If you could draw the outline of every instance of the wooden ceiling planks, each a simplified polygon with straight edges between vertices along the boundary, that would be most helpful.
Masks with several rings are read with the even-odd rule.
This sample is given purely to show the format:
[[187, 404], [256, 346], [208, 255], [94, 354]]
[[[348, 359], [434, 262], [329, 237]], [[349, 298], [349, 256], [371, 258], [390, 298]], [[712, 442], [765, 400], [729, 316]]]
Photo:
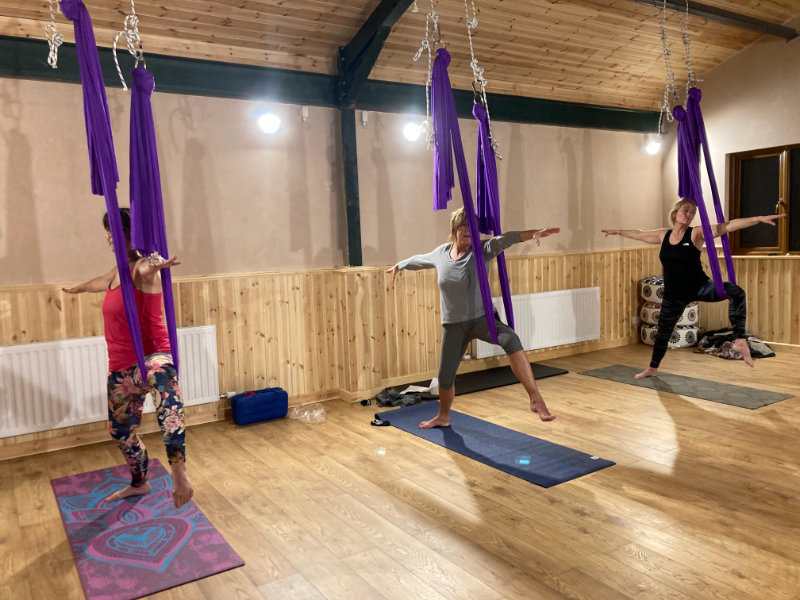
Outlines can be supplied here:
[[[628, 0], [476, 0], [479, 25], [474, 35], [475, 53], [489, 83], [489, 91], [530, 97], [653, 110], [661, 103], [665, 78], [657, 9]], [[347, 44], [381, 0], [172, 0], [167, 3], [156, 0], [135, 0], [145, 52], [335, 75], [339, 47]], [[411, 60], [422, 39], [430, 0], [418, 0], [419, 12], [407, 11], [394, 27], [371, 74], [372, 79], [422, 84], [427, 77], [427, 56], [416, 63]], [[755, 32], [690, 16], [688, 22], [695, 71], [701, 75], [761, 37]], [[463, 0], [437, 0], [443, 37], [453, 58], [450, 71], [454, 87], [469, 90], [472, 79]], [[45, 0], [0, 0], [0, 34], [44, 39], [44, 28], [51, 16]], [[705, 0], [706, 4], [784, 25], [800, 16], [800, 4], [795, 0]], [[98, 43], [109, 48], [131, 6], [127, 0], [85, 0], [94, 21]], [[666, 22], [672, 53], [672, 64], [679, 81], [686, 79], [681, 34], [684, 15], [670, 11]], [[59, 14], [58, 29], [71, 42], [71, 26]]]

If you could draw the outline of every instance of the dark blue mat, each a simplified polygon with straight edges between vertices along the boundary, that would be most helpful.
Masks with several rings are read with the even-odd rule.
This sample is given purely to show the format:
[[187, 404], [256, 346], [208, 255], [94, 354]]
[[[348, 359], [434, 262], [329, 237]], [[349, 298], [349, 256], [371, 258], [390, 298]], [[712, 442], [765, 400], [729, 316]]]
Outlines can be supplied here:
[[434, 417], [438, 413], [439, 402], [430, 402], [377, 413], [376, 417], [398, 428], [507, 473], [546, 488], [603, 469], [616, 463], [543, 440], [455, 411], [451, 411], [451, 426], [443, 428], [418, 429], [419, 423]]

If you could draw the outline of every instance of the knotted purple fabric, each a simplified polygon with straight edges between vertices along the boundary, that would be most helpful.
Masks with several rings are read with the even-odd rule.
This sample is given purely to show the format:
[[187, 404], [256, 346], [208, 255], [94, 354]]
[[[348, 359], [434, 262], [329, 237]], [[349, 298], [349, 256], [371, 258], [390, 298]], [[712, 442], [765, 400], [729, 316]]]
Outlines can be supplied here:
[[[158, 156], [153, 116], [150, 98], [155, 88], [153, 76], [143, 67], [136, 67], [132, 73], [130, 135], [130, 199], [131, 221], [131, 247], [146, 255], [157, 252], [164, 257], [169, 257], [166, 233]], [[163, 299], [173, 361], [177, 372], [179, 366], [176, 322], [170, 269], [163, 269], [161, 273]]]
[[434, 210], [444, 209], [451, 198], [454, 185], [453, 160], [454, 157], [461, 190], [467, 224], [469, 229], [473, 256], [489, 331], [494, 342], [498, 343], [497, 331], [483, 250], [474, 207], [466, 162], [460, 132], [454, 98], [447, 70], [450, 60], [450, 54], [443, 48], [439, 48], [432, 68], [431, 85], [431, 111], [434, 134], [434, 187], [433, 192]]
[[84, 103], [84, 113], [89, 153], [92, 194], [103, 195], [105, 199], [116, 262], [122, 288], [124, 306], [130, 333], [143, 381], [147, 379], [140, 328], [125, 240], [116, 193], [116, 186], [119, 179], [104, 84], [91, 20], [87, 8], [81, 0], [61, 0], [60, 8], [65, 17], [73, 22], [76, 44], [76, 49], [81, 77]]
[[[701, 218], [701, 224], [716, 291], [720, 297], [727, 298], [724, 286], [709, 218], [704, 202], [700, 174], [700, 148], [702, 147], [713, 199], [717, 224], [725, 221], [710, 155], [710, 151], [700, 105], [702, 94], [698, 88], [691, 88], [688, 94], [686, 111], [682, 106], [674, 107], [673, 114], [678, 122], [678, 154], [679, 196], [693, 201], [696, 205]], [[727, 232], [721, 238], [728, 279], [733, 283], [737, 282]]]
[[[499, 189], [495, 153], [491, 143], [489, 117], [486, 108], [481, 104], [476, 103], [473, 107], [473, 116], [478, 120], [479, 128], [477, 159], [477, 181], [476, 198], [478, 213], [478, 225], [480, 233], [495, 235], [501, 235], [500, 216]], [[510, 328], [514, 328], [513, 309], [504, 252], [497, 255], [498, 273], [507, 322]]]

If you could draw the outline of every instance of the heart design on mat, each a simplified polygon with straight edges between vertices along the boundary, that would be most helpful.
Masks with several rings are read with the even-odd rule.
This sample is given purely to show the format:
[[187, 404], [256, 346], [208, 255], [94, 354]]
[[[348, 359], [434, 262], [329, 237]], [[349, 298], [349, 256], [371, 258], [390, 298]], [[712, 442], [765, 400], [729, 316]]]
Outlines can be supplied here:
[[163, 571], [189, 538], [194, 528], [193, 522], [185, 519], [174, 517], [163, 517], [133, 524], [123, 525], [109, 530], [99, 535], [88, 544], [86, 551], [93, 558], [107, 562], [136, 566], [156, 571]]

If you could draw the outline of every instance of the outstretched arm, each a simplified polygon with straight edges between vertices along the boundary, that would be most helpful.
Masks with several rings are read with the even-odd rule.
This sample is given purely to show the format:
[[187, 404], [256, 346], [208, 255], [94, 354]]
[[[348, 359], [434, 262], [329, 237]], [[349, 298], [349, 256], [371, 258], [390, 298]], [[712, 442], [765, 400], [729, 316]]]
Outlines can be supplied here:
[[606, 234], [606, 236], [615, 235], [651, 244], [661, 244], [667, 229], [646, 230], [635, 230], [613, 229], [604, 229], [600, 231]]
[[385, 271], [385, 273], [390, 273], [392, 276], [392, 282], [394, 282], [398, 272], [405, 269], [414, 270], [419, 270], [432, 268], [436, 267], [435, 257], [437, 250], [436, 248], [435, 250], [427, 254], [421, 255], [416, 255], [399, 262]]
[[764, 216], [758, 216], [734, 219], [730, 221], [712, 226], [714, 237], [718, 237], [726, 233], [729, 233], [756, 225], [760, 223], [765, 223], [772, 226], [776, 225], [775, 220], [788, 216], [784, 213]]
[[154, 252], [149, 257], [139, 260], [136, 267], [136, 273], [142, 285], [138, 286], [142, 291], [149, 292], [155, 291], [160, 284], [160, 270], [180, 265], [181, 263], [176, 256], [166, 259], [160, 256], [158, 253]]
[[521, 242], [525, 242], [531, 240], [536, 240], [537, 246], [540, 245], [540, 239], [560, 232], [560, 228], [544, 228], [542, 229], [534, 229], [522, 231], [520, 235]]
[[105, 274], [80, 284], [71, 288], [62, 288], [62, 292], [73, 294], [86, 293], [84, 292], [93, 293], [105, 292], [108, 289], [116, 274], [116, 267]]

